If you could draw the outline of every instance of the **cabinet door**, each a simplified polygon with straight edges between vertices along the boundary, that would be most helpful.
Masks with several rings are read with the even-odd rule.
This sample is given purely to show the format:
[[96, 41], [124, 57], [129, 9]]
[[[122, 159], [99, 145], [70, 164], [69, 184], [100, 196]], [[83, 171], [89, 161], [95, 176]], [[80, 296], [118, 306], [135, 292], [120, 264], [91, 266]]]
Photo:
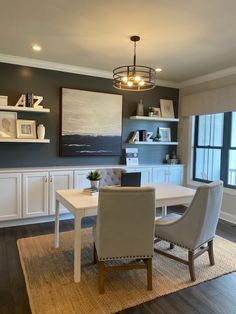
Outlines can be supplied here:
[[87, 169], [85, 170], [78, 170], [74, 171], [74, 187], [77, 189], [81, 189], [90, 187], [90, 181], [86, 178], [89, 172], [93, 170]]
[[34, 172], [30, 173], [24, 173], [23, 176], [23, 217], [35, 217], [44, 215], [48, 215], [48, 172]]
[[183, 183], [183, 167], [181, 166], [175, 166], [171, 167], [171, 165], [168, 170], [168, 183], [173, 184], [182, 185]]
[[159, 166], [161, 167], [155, 167], [153, 168], [152, 183], [154, 184], [163, 183], [167, 183], [167, 167], [163, 166]]
[[21, 174], [17, 173], [2, 173], [4, 174], [0, 174], [0, 221], [21, 218]]
[[[49, 211], [50, 215], [55, 213], [56, 193], [57, 190], [72, 189], [73, 189], [73, 171], [57, 171], [53, 172], [50, 172], [49, 175]], [[69, 212], [61, 204], [60, 207], [60, 213], [67, 212]]]

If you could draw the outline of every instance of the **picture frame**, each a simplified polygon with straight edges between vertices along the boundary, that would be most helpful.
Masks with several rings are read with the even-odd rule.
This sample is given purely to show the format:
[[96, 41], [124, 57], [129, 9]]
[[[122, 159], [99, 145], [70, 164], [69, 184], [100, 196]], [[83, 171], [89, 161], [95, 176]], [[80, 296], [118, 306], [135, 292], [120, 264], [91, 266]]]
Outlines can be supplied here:
[[61, 88], [61, 120], [60, 143], [60, 156], [67, 157], [90, 156], [121, 156], [122, 130], [122, 112], [123, 96], [118, 94], [82, 90], [70, 88]]
[[164, 99], [160, 99], [161, 116], [167, 118], [175, 118], [173, 104], [173, 100]]
[[24, 139], [36, 139], [36, 124], [34, 120], [17, 120], [16, 123], [17, 134], [17, 138]]
[[154, 107], [153, 108], [153, 116], [156, 117], [161, 117], [161, 112], [160, 108]]
[[160, 137], [160, 141], [166, 142], [170, 142], [171, 140], [171, 129], [169, 128], [160, 127], [159, 130]]
[[6, 112], [2, 111], [4, 112], [0, 112], [0, 138], [16, 138], [16, 127], [17, 113], [15, 112]]

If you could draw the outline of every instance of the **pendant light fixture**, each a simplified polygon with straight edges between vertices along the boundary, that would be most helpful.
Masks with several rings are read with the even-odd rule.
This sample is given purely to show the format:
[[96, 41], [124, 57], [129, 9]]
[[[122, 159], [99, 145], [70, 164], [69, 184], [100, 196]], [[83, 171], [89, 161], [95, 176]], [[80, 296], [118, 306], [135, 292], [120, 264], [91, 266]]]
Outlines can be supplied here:
[[149, 90], [155, 88], [156, 76], [156, 72], [153, 68], [145, 66], [140, 65], [136, 65], [136, 42], [140, 40], [140, 36], [131, 36], [130, 39], [134, 44], [134, 50], [133, 65], [122, 66], [118, 67], [113, 70], [113, 86], [118, 89], [122, 90], [133, 91], [144, 91]]

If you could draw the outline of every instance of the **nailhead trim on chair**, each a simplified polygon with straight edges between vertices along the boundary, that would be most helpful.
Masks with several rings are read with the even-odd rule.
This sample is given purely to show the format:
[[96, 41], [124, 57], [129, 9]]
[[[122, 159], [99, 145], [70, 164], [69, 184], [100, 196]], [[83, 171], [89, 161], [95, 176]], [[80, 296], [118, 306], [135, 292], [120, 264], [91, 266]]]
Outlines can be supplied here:
[[145, 256], [131, 256], [115, 257], [110, 258], [102, 257], [98, 257], [98, 260], [101, 261], [115, 260], [124, 259], [133, 259], [142, 258], [140, 259], [146, 258], [144, 259], [148, 258], [152, 258], [154, 256], [152, 255], [147, 255]]

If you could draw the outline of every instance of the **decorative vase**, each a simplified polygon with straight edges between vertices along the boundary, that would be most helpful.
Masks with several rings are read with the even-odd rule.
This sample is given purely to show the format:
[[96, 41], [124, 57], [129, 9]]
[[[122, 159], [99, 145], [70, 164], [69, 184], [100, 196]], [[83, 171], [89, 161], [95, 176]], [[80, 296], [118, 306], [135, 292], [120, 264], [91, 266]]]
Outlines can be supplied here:
[[44, 139], [45, 135], [45, 128], [43, 124], [39, 124], [37, 128], [37, 135], [38, 139]]
[[144, 114], [144, 107], [142, 101], [141, 99], [137, 106], [137, 110], [136, 115], [139, 116], [143, 116]]
[[99, 181], [98, 180], [94, 181], [95, 180], [90, 180], [91, 188], [94, 189], [98, 189], [99, 183]]

